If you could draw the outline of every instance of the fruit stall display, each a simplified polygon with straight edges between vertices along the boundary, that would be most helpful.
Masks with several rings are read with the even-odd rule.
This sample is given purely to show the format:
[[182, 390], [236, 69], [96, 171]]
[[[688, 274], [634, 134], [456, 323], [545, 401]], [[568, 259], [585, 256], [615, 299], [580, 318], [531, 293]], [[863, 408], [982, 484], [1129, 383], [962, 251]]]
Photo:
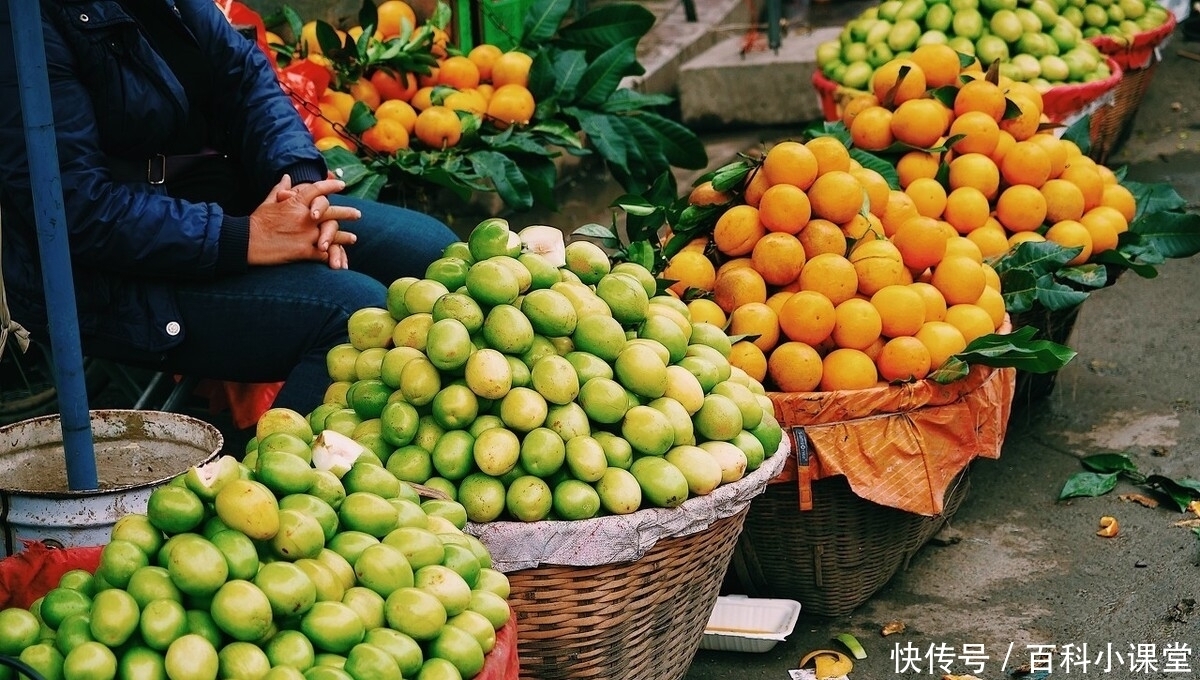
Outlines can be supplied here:
[[639, 192], [671, 167], [702, 168], [707, 161], [703, 145], [693, 132], [662, 113], [671, 97], [641, 93], [621, 85], [624, 78], [643, 72], [636, 58], [637, 43], [654, 23], [654, 14], [636, 3], [608, 4], [574, 16], [572, 0], [536, 0], [523, 17], [524, 24], [496, 27], [507, 32], [515, 46], [501, 47], [485, 42], [461, 49], [451, 35], [454, 20], [450, 6], [439, 2], [430, 16], [420, 18], [403, 0], [364, 1], [355, 26], [334, 26], [319, 20], [305, 20], [285, 7], [281, 24], [260, 32], [260, 43], [280, 65], [280, 80], [292, 92], [331, 168], [347, 181], [349, 193], [441, 212], [479, 193], [495, 193], [509, 210], [521, 211], [536, 205], [552, 206], [559, 170], [566, 156], [597, 157], [626, 190]]
[[122, 515], [104, 546], [48, 551], [36, 544], [1, 562], [3, 607], [0, 613], [0, 656], [15, 658], [43, 678], [169, 677], [175, 680], [214, 680], [218, 678], [516, 678], [515, 625], [508, 602], [509, 580], [492, 566], [487, 548], [461, 529], [467, 524], [464, 508], [436, 493], [400, 481], [383, 468], [363, 462], [344, 467], [323, 434], [314, 435], [305, 417], [275, 408], [260, 418], [251, 465], [226, 455], [192, 469], [150, 492], [145, 512]]
[[[368, 461], [399, 479], [443, 491], [464, 507], [470, 533], [477, 534], [512, 582], [511, 602], [522, 632], [519, 652], [523, 671], [539, 678], [562, 671], [593, 677], [679, 678], [698, 646], [750, 501], [783, 468], [782, 432], [762, 383], [730, 363], [731, 342], [721, 327], [694, 319], [684, 302], [660, 290], [650, 270], [632, 261], [614, 262], [603, 248], [585, 238], [566, 243], [560, 229], [535, 225], [513, 232], [505, 219], [491, 218], [474, 227], [467, 240], [451, 244], [421, 277], [401, 277], [389, 289], [387, 307], [358, 310], [349, 320], [349, 341], [327, 355], [331, 384], [324, 403], [309, 416], [313, 429], [341, 439], [349, 458]], [[651, 619], [674, 621], [660, 630], [644, 629]]]
[[[694, 311], [725, 327], [733, 342], [731, 362], [765, 383], [781, 424], [796, 438], [797, 464], [751, 508], [740, 549], [743, 578], [765, 595], [801, 599], [809, 611], [834, 614], [849, 612], [885, 583], [965, 495], [965, 472], [973, 456], [998, 456], [1015, 390], [1027, 376], [1051, 375], [1073, 356], [1063, 334], [1048, 338], [1039, 311], [1070, 311], [1127, 267], [1149, 277], [1164, 257], [1187, 257], [1200, 250], [1198, 216], [1182, 212], [1183, 202], [1169, 186], [1136, 184], [1088, 157], [1088, 120], [1065, 130], [1042, 125], [1042, 98], [1036, 87], [964, 58], [946, 45], [927, 45], [878, 67], [866, 93], [847, 102], [842, 120], [812, 126], [803, 140], [785, 140], [703, 176], [689, 195], [659, 212], [673, 231], [659, 253], [667, 261], [661, 275]], [[826, 510], [795, 517], [797, 506]], [[630, 207], [645, 215], [650, 208], [631, 199]]]

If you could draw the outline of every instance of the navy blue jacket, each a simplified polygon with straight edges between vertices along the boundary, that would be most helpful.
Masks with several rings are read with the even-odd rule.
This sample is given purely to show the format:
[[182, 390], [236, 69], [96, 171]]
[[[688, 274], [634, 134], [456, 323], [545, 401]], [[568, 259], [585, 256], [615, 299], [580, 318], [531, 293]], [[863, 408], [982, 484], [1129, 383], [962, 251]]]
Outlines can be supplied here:
[[[181, 341], [185, 333], [171, 290], [174, 282], [211, 280], [247, 269], [248, 215], [227, 215], [216, 203], [193, 203], [168, 197], [163, 186], [140, 181], [118, 181], [111, 169], [140, 163], [160, 152], [186, 122], [189, 103], [181, 85], [119, 3], [114, 0], [41, 0], [42, 24], [81, 334], [151, 352], [163, 351]], [[164, 0], [210, 61], [219, 97], [205, 118], [227, 135], [228, 153], [243, 167], [256, 195], [263, 197], [286, 171], [299, 183], [326, 177], [324, 160], [260, 49], [231, 26], [212, 0]], [[45, 310], [28, 164], [7, 3], [33, 0], [0, 0], [0, 131], [0, 223], [3, 227], [3, 274], [14, 319], [33, 328], [45, 327]]]

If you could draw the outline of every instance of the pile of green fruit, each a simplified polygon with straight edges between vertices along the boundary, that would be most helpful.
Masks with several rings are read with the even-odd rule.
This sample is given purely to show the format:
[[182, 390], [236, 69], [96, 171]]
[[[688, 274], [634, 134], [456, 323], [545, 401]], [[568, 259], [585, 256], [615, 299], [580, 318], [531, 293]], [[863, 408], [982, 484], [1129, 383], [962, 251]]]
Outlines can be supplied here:
[[474, 228], [466, 241], [452, 244], [422, 277], [399, 278], [389, 289], [387, 307], [357, 310], [348, 321], [350, 342], [332, 349], [326, 358], [332, 383], [321, 406], [308, 415], [313, 431], [338, 434], [352, 458], [366, 456], [402, 480], [440, 489], [463, 505], [471, 521], [585, 519], [604, 514], [627, 514], [644, 507], [672, 507], [743, 477], [776, 452], [783, 434], [762, 384], [728, 362], [732, 341], [717, 325], [691, 322], [689, 310], [679, 298], [659, 291], [660, 282], [639, 263], [614, 262], [600, 246], [582, 239], [565, 244], [560, 230], [539, 225], [512, 232], [504, 219], [488, 219]]
[[203, 680], [238, 678], [253, 680], [376, 680], [384, 678], [462, 679], [480, 674], [500, 628], [510, 619], [508, 577], [491, 568], [490, 554], [478, 540], [460, 530], [466, 523], [464, 508], [450, 501], [426, 499], [378, 466], [358, 462], [339, 475], [313, 466], [321, 447], [301, 414], [273, 409], [259, 422], [254, 468], [225, 455], [151, 491], [145, 513], [126, 514], [116, 522], [94, 573], [73, 569], [28, 609], [11, 608], [0, 611], [0, 653], [19, 658], [47, 679], [82, 680], [140, 679]]
[[1102, 35], [1131, 39], [1133, 35], [1159, 27], [1169, 20], [1169, 11], [1153, 0], [937, 0], [888, 0], [867, 9], [846, 24], [838, 39], [820, 44], [817, 50], [817, 63], [827, 78], [852, 89], [867, 89], [875, 69], [896, 57], [905, 57], [920, 44], [944, 42], [960, 53], [977, 57], [985, 66], [999, 60], [1002, 75], [1046, 89], [1060, 84], [1102, 80], [1111, 75], [1105, 59], [1088, 39]]

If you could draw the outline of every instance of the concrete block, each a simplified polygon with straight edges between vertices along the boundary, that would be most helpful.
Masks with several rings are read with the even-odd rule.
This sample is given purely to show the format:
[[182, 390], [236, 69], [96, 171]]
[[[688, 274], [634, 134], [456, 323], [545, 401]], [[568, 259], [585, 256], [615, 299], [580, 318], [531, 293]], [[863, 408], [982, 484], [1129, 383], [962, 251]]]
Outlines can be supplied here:
[[841, 27], [826, 27], [803, 33], [793, 33], [783, 38], [779, 49], [741, 53], [742, 37], [736, 36], [725, 40], [684, 64], [679, 71], [679, 99], [682, 119], [685, 125], [707, 128], [752, 125], [783, 125], [816, 120], [822, 117], [819, 100], [811, 79], [816, 68], [815, 55], [817, 46], [822, 42], [838, 38]]

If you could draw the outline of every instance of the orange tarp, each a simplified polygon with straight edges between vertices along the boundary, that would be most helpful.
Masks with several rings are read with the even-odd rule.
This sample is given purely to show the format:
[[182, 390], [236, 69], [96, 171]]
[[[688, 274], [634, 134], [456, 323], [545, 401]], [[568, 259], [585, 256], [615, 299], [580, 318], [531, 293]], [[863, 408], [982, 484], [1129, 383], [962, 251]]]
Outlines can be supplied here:
[[794, 449], [802, 459], [805, 448], [799, 438], [807, 436], [808, 466], [798, 466], [794, 457], [772, 483], [792, 482], [800, 486], [801, 510], [811, 508], [811, 481], [844, 474], [856, 495], [879, 504], [926, 516], [941, 514], [946, 489], [954, 478], [976, 457], [999, 458], [1015, 390], [1015, 369], [974, 366], [967, 377], [944, 386], [929, 380], [853, 391], [798, 393], [769, 393], [781, 424], [795, 437]]

